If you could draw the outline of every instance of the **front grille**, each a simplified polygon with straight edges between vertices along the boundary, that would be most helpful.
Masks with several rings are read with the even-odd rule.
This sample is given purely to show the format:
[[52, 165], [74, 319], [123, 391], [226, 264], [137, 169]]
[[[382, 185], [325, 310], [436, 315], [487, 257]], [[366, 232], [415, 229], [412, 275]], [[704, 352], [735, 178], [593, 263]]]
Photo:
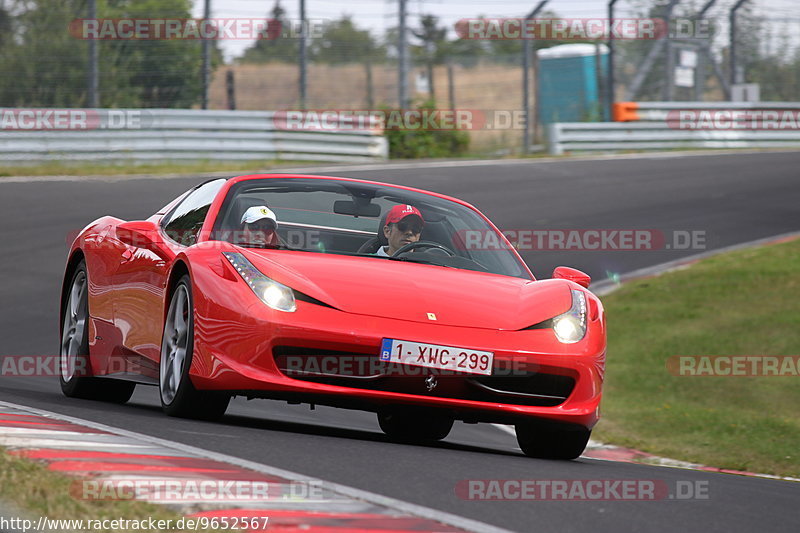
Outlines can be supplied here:
[[[468, 375], [427, 368], [380, 361], [374, 353], [369, 354], [288, 346], [278, 346], [273, 349], [273, 356], [277, 366], [287, 376], [299, 380], [351, 388], [486, 402], [533, 406], [555, 406], [564, 402], [575, 388], [575, 379], [568, 376], [536, 372], [517, 372], [513, 375], [485, 376]], [[430, 391], [426, 378], [435, 376], [436, 386]]]
[[531, 372], [527, 372], [523, 375], [507, 376], [484, 376], [472, 378], [473, 382], [486, 390], [502, 395], [532, 395], [547, 396], [564, 401], [574, 389], [575, 381], [572, 377], [561, 375]]

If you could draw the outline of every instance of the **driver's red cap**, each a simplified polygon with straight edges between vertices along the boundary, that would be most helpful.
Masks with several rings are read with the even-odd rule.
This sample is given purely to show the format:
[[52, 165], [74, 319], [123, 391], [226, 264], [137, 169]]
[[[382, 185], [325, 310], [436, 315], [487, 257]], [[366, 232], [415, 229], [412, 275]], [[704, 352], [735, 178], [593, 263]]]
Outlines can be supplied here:
[[415, 207], [409, 204], [400, 204], [391, 208], [386, 218], [386, 224], [396, 223], [409, 216], [417, 216], [424, 225], [424, 220], [419, 210]]

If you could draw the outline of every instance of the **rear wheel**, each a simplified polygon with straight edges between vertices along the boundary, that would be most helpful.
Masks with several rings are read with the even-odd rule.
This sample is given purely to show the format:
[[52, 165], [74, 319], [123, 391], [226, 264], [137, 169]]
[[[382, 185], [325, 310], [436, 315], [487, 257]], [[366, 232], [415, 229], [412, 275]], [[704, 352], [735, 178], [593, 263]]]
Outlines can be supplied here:
[[394, 440], [410, 442], [427, 441], [436, 441], [444, 439], [450, 432], [454, 422], [453, 418], [437, 414], [432, 414], [423, 410], [406, 410], [392, 409], [378, 412], [378, 419], [380, 427], [385, 434]]
[[211, 420], [220, 418], [224, 414], [231, 397], [223, 393], [200, 391], [196, 390], [190, 380], [189, 373], [194, 347], [194, 318], [190, 276], [184, 276], [177, 284], [172, 294], [165, 324], [162, 344], [159, 377], [159, 387], [162, 407], [165, 413], [171, 416]]
[[135, 388], [135, 383], [117, 380], [92, 377], [89, 353], [89, 319], [88, 296], [88, 279], [85, 261], [81, 261], [73, 271], [68, 291], [62, 301], [62, 313], [63, 317], [61, 333], [60, 358], [60, 386], [65, 396], [70, 397], [120, 403], [124, 403], [129, 400]]
[[552, 459], [572, 460], [578, 457], [583, 453], [592, 431], [580, 426], [570, 426], [538, 421], [527, 421], [519, 423], [515, 426], [518, 443], [525, 454], [530, 457]]

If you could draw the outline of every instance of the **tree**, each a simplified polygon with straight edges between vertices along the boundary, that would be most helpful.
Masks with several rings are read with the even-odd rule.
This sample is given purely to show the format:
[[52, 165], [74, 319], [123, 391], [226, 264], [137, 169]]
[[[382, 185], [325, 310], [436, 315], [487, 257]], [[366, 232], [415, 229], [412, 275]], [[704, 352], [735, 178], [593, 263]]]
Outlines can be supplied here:
[[[746, 4], [737, 12], [737, 64], [743, 69], [745, 83], [758, 83], [760, 87], [761, 99], [767, 101], [796, 101], [800, 92], [798, 85], [798, 75], [800, 64], [800, 48], [793, 44], [788, 30], [782, 33], [773, 26], [768, 26], [756, 13], [752, 5]], [[729, 70], [729, 61], [725, 68]]]
[[5, 14], [9, 15], [6, 23], [10, 29], [0, 49], [0, 106], [63, 107], [82, 105], [85, 100], [87, 47], [85, 42], [72, 38], [67, 31], [67, 23], [75, 18], [83, 4], [80, 0], [67, 0], [63, 2], [42, 2], [27, 9], [27, 4], [21, 1], [12, 2]]
[[4, 42], [8, 40], [11, 34], [12, 26], [12, 22], [10, 13], [5, 9], [4, 5], [0, 4], [0, 47], [2, 47]]
[[[198, 40], [170, 39], [172, 40], [100, 41], [101, 73], [101, 101], [104, 106], [161, 107], [178, 107], [187, 108], [196, 103], [200, 97], [202, 89], [201, 73], [202, 63], [201, 50], [202, 42]], [[191, 17], [191, 0], [122, 0], [106, 4], [101, 16], [106, 18], [183, 19]], [[220, 62], [219, 50], [212, 54], [212, 67]], [[108, 84], [112, 77], [125, 82]]]
[[452, 61], [466, 67], [474, 67], [481, 59], [489, 56], [489, 50], [486, 41], [474, 39], [468, 39], [460, 37], [452, 41], [448, 42], [448, 58]]
[[[247, 49], [241, 58], [241, 62], [260, 63], [274, 61], [290, 63], [294, 63], [298, 60], [300, 39], [281, 35], [273, 39], [265, 39], [257, 40], [254, 45]], [[288, 28], [289, 22], [286, 16], [286, 11], [281, 5], [280, 0], [276, 0], [269, 17], [285, 33], [285, 29]]]
[[[77, 35], [71, 35], [69, 30], [71, 21], [87, 16], [85, 0], [15, 0], [8, 10], [12, 35], [0, 49], [0, 105], [27, 107], [81, 107], [87, 104], [88, 43]], [[197, 102], [201, 89], [200, 64], [200, 40], [97, 40], [100, 80], [100, 103], [102, 107], [189, 107]], [[190, 19], [191, 0], [100, 0], [97, 4], [97, 18], [122, 19]]]
[[385, 50], [378, 45], [368, 30], [359, 29], [348, 15], [344, 15], [341, 19], [328, 23], [319, 37], [312, 40], [309, 51], [310, 57], [316, 61], [333, 64], [356, 63], [379, 60], [385, 56]]
[[444, 59], [446, 46], [447, 28], [438, 26], [439, 18], [429, 14], [421, 17], [419, 30], [413, 30], [413, 34], [422, 42], [422, 46], [415, 50], [418, 56], [421, 56], [427, 68], [427, 75], [429, 87], [429, 98], [435, 99], [434, 82], [434, 65], [442, 63]]
[[[593, 42], [591, 41], [580, 41], [572, 40], [568, 41], [536, 38], [529, 41], [520, 39], [493, 39], [488, 41], [488, 47], [491, 54], [496, 61], [504, 63], [519, 64], [523, 51], [523, 43], [529, 42], [531, 47], [534, 51], [559, 45], [580, 42]], [[537, 20], [557, 19], [561, 18], [558, 14], [553, 11], [547, 10], [537, 16]]]

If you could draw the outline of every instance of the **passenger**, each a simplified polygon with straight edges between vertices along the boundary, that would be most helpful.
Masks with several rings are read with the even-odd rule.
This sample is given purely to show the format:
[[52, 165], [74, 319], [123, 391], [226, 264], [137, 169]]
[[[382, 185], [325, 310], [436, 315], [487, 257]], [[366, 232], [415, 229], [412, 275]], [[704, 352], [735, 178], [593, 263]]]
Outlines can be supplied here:
[[273, 211], [266, 206], [254, 206], [247, 209], [241, 218], [241, 222], [243, 226], [242, 240], [242, 244], [264, 248], [269, 247], [279, 247], [280, 241], [277, 232], [277, 218]]
[[386, 218], [386, 224], [382, 229], [389, 245], [379, 247], [375, 255], [382, 256], [392, 256], [398, 249], [407, 244], [419, 241], [422, 230], [424, 226], [424, 221], [420, 212], [416, 207], [408, 204], [403, 205], [401, 204], [391, 208]]

